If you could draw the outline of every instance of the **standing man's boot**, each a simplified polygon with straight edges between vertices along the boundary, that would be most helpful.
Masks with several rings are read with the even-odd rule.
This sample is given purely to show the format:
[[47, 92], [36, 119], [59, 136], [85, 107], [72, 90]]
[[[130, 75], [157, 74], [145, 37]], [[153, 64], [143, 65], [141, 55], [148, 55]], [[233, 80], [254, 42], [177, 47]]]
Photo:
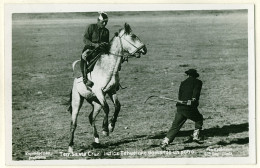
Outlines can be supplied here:
[[201, 133], [201, 130], [199, 129], [195, 129], [193, 133], [193, 141], [200, 144], [203, 143], [200, 133]]
[[166, 146], [167, 147], [169, 143], [169, 139], [166, 137], [165, 137], [160, 146], [160, 147], [162, 150], [166, 150]]

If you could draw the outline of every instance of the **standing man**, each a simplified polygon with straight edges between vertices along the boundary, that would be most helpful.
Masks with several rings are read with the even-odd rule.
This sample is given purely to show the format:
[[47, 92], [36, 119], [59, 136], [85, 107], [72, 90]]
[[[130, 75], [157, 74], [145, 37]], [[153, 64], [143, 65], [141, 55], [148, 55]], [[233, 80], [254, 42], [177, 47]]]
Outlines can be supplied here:
[[200, 140], [200, 133], [202, 128], [203, 122], [203, 117], [198, 110], [198, 109], [200, 94], [202, 86], [202, 81], [198, 79], [199, 75], [195, 69], [188, 69], [190, 70], [184, 72], [188, 75], [188, 78], [182, 82], [181, 83], [179, 90], [178, 99], [181, 101], [176, 104], [177, 110], [177, 114], [176, 112], [175, 117], [171, 127], [168, 132], [161, 145], [161, 149], [165, 150], [167, 145], [173, 141], [179, 131], [188, 118], [189, 119], [195, 122], [195, 129], [193, 133], [191, 141], [199, 142]]
[[81, 61], [81, 69], [83, 78], [83, 82], [88, 86], [92, 87], [93, 86], [93, 82], [89, 80], [88, 81], [87, 75], [89, 71], [88, 70], [88, 63], [96, 56], [102, 52], [107, 49], [109, 41], [109, 31], [106, 27], [106, 26], [108, 22], [108, 16], [105, 12], [100, 12], [96, 24], [90, 24], [86, 29], [84, 35], [83, 41], [85, 44], [85, 46], [82, 52]]

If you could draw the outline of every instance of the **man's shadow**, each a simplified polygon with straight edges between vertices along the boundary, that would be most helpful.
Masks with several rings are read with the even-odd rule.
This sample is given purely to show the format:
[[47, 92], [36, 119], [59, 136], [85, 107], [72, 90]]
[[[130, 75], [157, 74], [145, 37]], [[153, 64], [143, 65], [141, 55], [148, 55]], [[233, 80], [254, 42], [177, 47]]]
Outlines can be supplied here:
[[[203, 134], [205, 137], [222, 136], [227, 136], [232, 133], [237, 133], [244, 132], [249, 130], [249, 124], [247, 123], [244, 123], [240, 124], [236, 124], [228, 125], [221, 127], [215, 127], [203, 130]], [[152, 135], [138, 135], [131, 137], [126, 138], [114, 143], [107, 143], [103, 145], [108, 146], [117, 146], [123, 144], [132, 143], [130, 142], [135, 142], [141, 139], [163, 139], [166, 135], [167, 132], [165, 131]], [[193, 130], [187, 130], [183, 131], [180, 131], [177, 135], [177, 137], [186, 137], [190, 136], [193, 132]], [[233, 141], [239, 144], [244, 144], [248, 143], [249, 140], [248, 136], [247, 138], [236, 141]]]
[[[227, 137], [230, 134], [235, 133], [239, 133], [244, 132], [249, 130], [249, 124], [247, 123], [244, 123], [240, 124], [236, 124], [228, 125], [221, 127], [215, 127], [203, 130], [203, 136], [207, 137], [205, 138], [216, 136], [222, 137], [223, 136]], [[236, 144], [240, 144], [240, 145], [249, 143], [249, 138], [247, 135], [246, 137], [236, 138], [230, 141], [223, 141], [221, 140], [215, 143], [215, 145], [228, 146], [226, 145]], [[211, 145], [199, 145], [195, 146], [185, 146], [183, 150], [201, 149], [209, 147]], [[193, 132], [193, 130], [187, 130], [183, 131], [180, 131], [177, 136], [178, 137], [183, 137], [190, 136]], [[160, 133], [150, 137], [150, 139], [161, 139], [165, 137], [166, 136], [166, 132], [162, 132]], [[153, 145], [150, 147], [157, 147], [160, 145]]]
[[[247, 123], [244, 123], [240, 124], [236, 124], [228, 125], [221, 127], [215, 127], [203, 130], [202, 133], [205, 137], [220, 136], [227, 136], [231, 133], [237, 133], [244, 132], [249, 130], [249, 124]], [[181, 137], [190, 136], [193, 132], [193, 130], [186, 130], [184, 131], [180, 131], [177, 135], [177, 137]], [[162, 132], [160, 133], [152, 136], [148, 139], [161, 139], [165, 137], [166, 136], [166, 132]]]

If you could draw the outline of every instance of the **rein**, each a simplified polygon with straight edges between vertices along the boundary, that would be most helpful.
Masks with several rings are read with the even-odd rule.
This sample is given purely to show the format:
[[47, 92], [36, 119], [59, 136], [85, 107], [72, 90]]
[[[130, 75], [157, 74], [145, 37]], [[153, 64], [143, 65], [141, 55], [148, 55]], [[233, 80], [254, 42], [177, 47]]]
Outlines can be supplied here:
[[[132, 57], [136, 57], [133, 55], [142, 48], [145, 46], [138, 47], [140, 48], [137, 47], [129, 41], [125, 39], [124, 40], [126, 41], [131, 45], [136, 48], [135, 52], [131, 53], [133, 54], [127, 53], [129, 54], [124, 54], [120, 55], [122, 54], [117, 54], [109, 52], [109, 54], [119, 57], [122, 57], [123, 59], [128, 61], [128, 58]], [[125, 33], [124, 33], [120, 36], [118, 36], [120, 40], [120, 44], [122, 52], [123, 52], [124, 49], [123, 48], [122, 38]]]
[[[134, 54], [144, 46], [139, 47], [139, 48], [137, 47], [133, 44], [127, 40], [125, 39], [126, 41], [137, 49], [134, 53], [133, 51], [133, 54], [127, 53], [125, 54], [123, 51], [124, 51], [123, 47], [122, 38], [125, 33], [120, 36], [118, 36], [120, 40], [121, 51], [122, 49], [123, 54], [117, 54], [109, 52], [109, 54], [119, 57], [122, 57], [123, 58], [123, 62], [126, 61], [128, 62], [128, 58], [135, 57], [135, 55]], [[91, 67], [95, 65], [96, 61], [100, 58], [101, 54], [96, 55], [89, 63], [89, 66], [87, 67]], [[73, 65], [73, 70], [74, 72], [74, 67], [77, 62], [74, 62]], [[91, 52], [94, 53], [94, 51], [97, 49], [95, 49]], [[111, 44], [111, 41], [110, 42]]]

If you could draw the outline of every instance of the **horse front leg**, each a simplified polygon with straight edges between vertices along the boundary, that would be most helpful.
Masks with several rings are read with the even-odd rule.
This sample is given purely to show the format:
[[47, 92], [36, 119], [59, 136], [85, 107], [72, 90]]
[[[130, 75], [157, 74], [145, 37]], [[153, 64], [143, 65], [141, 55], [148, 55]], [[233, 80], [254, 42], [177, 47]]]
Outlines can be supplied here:
[[109, 127], [109, 131], [112, 132], [114, 131], [116, 120], [117, 122], [117, 118], [119, 114], [121, 107], [121, 105], [116, 94], [116, 91], [109, 93], [108, 94], [114, 105], [115, 109], [114, 113], [111, 119], [110, 118]]
[[102, 107], [105, 113], [105, 116], [103, 120], [103, 124], [102, 126], [103, 132], [102, 130], [103, 135], [108, 136], [109, 136], [108, 122], [109, 108], [108, 103], [106, 101], [104, 93], [102, 90], [98, 90], [96, 91], [92, 91], [94, 92]]
[[92, 103], [93, 107], [93, 111], [91, 112], [89, 116], [90, 124], [91, 124], [93, 128], [94, 142], [95, 144], [99, 144], [99, 137], [96, 127], [95, 123], [96, 119], [97, 116], [102, 108], [102, 106], [98, 103], [93, 101]]
[[71, 106], [72, 108], [72, 117], [70, 129], [70, 138], [68, 151], [69, 153], [73, 153], [74, 138], [74, 134], [77, 126], [77, 119], [79, 111], [82, 105], [84, 100], [83, 97], [80, 96], [76, 89], [73, 89], [72, 92]]
[[102, 127], [103, 131], [102, 130], [103, 135], [108, 136], [109, 136], [109, 132], [108, 125], [109, 125], [108, 120], [109, 111], [109, 107], [106, 101], [105, 102], [105, 103], [103, 107], [103, 109], [105, 113], [105, 115], [103, 121]]

